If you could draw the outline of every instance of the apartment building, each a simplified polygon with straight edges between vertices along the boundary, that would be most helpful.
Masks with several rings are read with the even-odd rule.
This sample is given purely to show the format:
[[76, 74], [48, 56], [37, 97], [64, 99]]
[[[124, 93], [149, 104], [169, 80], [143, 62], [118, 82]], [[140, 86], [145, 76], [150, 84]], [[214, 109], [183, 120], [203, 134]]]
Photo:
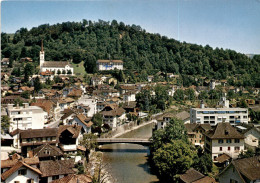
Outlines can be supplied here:
[[219, 123], [224, 122], [228, 122], [232, 125], [243, 123], [248, 123], [248, 109], [244, 108], [229, 108], [229, 101], [224, 98], [220, 102], [219, 108], [205, 108], [203, 103], [200, 108], [191, 108], [190, 113], [190, 117], [191, 123], [208, 124], [212, 125], [213, 126], [218, 124]]
[[123, 61], [121, 60], [97, 60], [96, 65], [97, 63], [97, 67], [99, 71], [109, 70], [113, 70], [115, 69], [119, 70], [123, 70]]
[[28, 103], [24, 103], [24, 106], [18, 106], [14, 107], [14, 104], [8, 104], [7, 109], [7, 115], [9, 116], [11, 124], [10, 122], [9, 132], [10, 131], [11, 132], [18, 128], [18, 129], [22, 130], [31, 129], [41, 129], [44, 127], [44, 123], [48, 121], [47, 120], [48, 113], [44, 111], [41, 107], [35, 106], [29, 106], [29, 104]]

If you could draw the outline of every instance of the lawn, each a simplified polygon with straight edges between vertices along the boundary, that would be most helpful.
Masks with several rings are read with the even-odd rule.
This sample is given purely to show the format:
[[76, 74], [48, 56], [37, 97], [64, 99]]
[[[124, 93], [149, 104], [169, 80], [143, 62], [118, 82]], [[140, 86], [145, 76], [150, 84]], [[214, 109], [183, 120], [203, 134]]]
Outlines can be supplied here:
[[80, 76], [84, 76], [86, 73], [84, 65], [84, 62], [83, 61], [78, 64], [76, 64], [72, 63], [72, 65], [74, 69], [74, 74], [77, 76], [82, 75]]

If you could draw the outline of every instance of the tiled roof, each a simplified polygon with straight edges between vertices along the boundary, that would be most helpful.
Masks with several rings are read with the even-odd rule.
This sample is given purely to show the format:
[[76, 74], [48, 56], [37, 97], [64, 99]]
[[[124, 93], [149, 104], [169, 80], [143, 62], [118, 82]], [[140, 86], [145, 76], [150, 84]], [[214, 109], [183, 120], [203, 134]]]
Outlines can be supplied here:
[[230, 123], [225, 122], [227, 123], [218, 123], [216, 127], [215, 128], [211, 130], [204, 134], [207, 136], [212, 139], [244, 139], [244, 136], [235, 129], [237, 128], [232, 127], [230, 124]]
[[77, 174], [72, 174], [67, 176], [66, 176], [60, 179], [52, 181], [51, 183], [91, 183], [92, 181], [92, 180], [91, 176], [84, 174], [75, 175]]
[[82, 127], [83, 126], [77, 125], [78, 126], [74, 125], [60, 125], [58, 131], [58, 136], [60, 136], [62, 132], [65, 132], [63, 131], [67, 130], [72, 134], [73, 134], [72, 138], [77, 138], [79, 135], [81, 131]]
[[182, 174], [180, 177], [181, 180], [186, 183], [191, 183], [204, 177], [205, 176], [201, 173], [192, 168], [191, 168], [184, 173], [186, 174]]
[[57, 175], [73, 174], [75, 173], [72, 168], [74, 167], [74, 160], [72, 157], [71, 159], [59, 160], [52, 161], [54, 160], [42, 161], [40, 163], [40, 169], [42, 173], [42, 177], [47, 177]]
[[183, 120], [190, 118], [190, 113], [186, 112], [187, 111], [183, 111], [181, 112], [176, 114], [176, 118]]
[[21, 129], [20, 136], [22, 139], [26, 138], [30, 138], [45, 137], [52, 137], [57, 136], [58, 129], [56, 128], [47, 128], [43, 129], [32, 129], [26, 130], [22, 130]]
[[82, 94], [82, 90], [78, 89], [74, 89], [67, 95], [70, 97], [80, 97]]
[[61, 120], [63, 120], [70, 116], [70, 115], [74, 114], [74, 111], [70, 109], [69, 109], [65, 111], [64, 109], [64, 113], [65, 112], [63, 116], [62, 115]]
[[3, 173], [2, 172], [1, 179], [4, 180], [5, 180], [20, 168], [23, 166], [24, 166], [29, 169], [35, 172], [40, 175], [42, 174], [40, 170], [36, 168], [32, 167], [29, 165], [23, 162], [20, 161], [18, 162], [14, 165], [11, 167], [13, 168], [11, 168]]
[[126, 111], [122, 108], [118, 108], [108, 111], [102, 111], [101, 114], [105, 116], [120, 116]]
[[127, 109], [131, 108], [129, 109], [134, 108], [135, 108], [137, 103], [138, 102], [134, 102], [132, 101], [128, 103], [124, 103], [122, 106], [122, 108]]
[[216, 162], [217, 161], [220, 163], [222, 163], [232, 158], [228, 155], [224, 153], [225, 154], [223, 154], [216, 158]]
[[13, 166], [19, 161], [21, 161], [29, 165], [35, 165], [39, 164], [39, 159], [38, 157], [35, 157], [31, 158], [22, 158], [21, 160], [17, 159], [7, 160], [1, 160], [1, 168], [9, 168]]
[[260, 156], [256, 156], [248, 158], [234, 160], [232, 163], [240, 173], [246, 177], [250, 180], [256, 180], [260, 179]]
[[43, 67], [58, 67], [59, 68], [64, 67], [64, 69], [66, 65], [67, 65], [71, 66], [68, 61], [45, 61], [42, 66]]
[[51, 111], [53, 108], [54, 103], [52, 101], [43, 99], [40, 99], [36, 100], [36, 102], [31, 103], [31, 106], [38, 106], [40, 107], [49, 114], [51, 113]]
[[33, 156], [36, 156], [40, 158], [44, 157], [48, 157], [52, 156], [50, 157], [57, 156], [63, 156], [63, 153], [58, 147], [54, 146], [51, 145], [46, 143], [47, 144], [45, 144], [34, 149], [33, 150]]

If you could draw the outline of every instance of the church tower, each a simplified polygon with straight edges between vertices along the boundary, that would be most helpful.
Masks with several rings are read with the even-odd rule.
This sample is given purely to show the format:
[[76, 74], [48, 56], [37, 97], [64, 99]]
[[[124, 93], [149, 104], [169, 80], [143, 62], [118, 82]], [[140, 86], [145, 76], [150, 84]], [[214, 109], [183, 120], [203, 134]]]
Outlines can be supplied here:
[[40, 58], [40, 70], [44, 62], [44, 55], [43, 44], [43, 40], [41, 41], [41, 45]]

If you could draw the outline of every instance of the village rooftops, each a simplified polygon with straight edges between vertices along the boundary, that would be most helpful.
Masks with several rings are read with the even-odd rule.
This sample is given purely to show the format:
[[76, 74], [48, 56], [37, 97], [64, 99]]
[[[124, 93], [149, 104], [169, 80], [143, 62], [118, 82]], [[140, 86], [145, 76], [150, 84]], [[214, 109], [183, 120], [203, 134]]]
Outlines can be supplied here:
[[97, 63], [123, 63], [123, 61], [121, 60], [97, 60]]
[[221, 122], [223, 123], [219, 123], [211, 130], [210, 130], [206, 133], [205, 134], [206, 136], [212, 139], [244, 139], [244, 136], [235, 129], [237, 128], [232, 127], [230, 123], [225, 123]]
[[58, 131], [58, 135], [59, 137], [62, 133], [63, 132], [66, 130], [67, 130], [72, 134], [73, 134], [72, 138], [77, 138], [79, 135], [81, 131], [82, 127], [83, 126], [69, 125], [60, 125]]
[[45, 61], [42, 66], [43, 67], [55, 67], [59, 68], [64, 67], [67, 65], [71, 66], [69, 63], [69, 61]]
[[14, 166], [18, 161], [22, 161], [23, 162], [29, 165], [35, 165], [39, 164], [39, 158], [37, 157], [34, 157], [30, 158], [21, 158], [20, 160], [17, 158], [18, 159], [5, 160], [1, 160], [1, 168], [10, 168]]
[[184, 173], [186, 174], [182, 174], [180, 177], [181, 180], [185, 183], [213, 183], [217, 182], [213, 178], [206, 176], [192, 168], [191, 168]]
[[74, 174], [75, 172], [73, 170], [75, 160], [72, 158], [63, 160], [58, 160], [52, 161], [54, 160], [42, 161], [40, 163], [40, 169], [42, 173], [42, 177], [46, 177], [58, 175]]

